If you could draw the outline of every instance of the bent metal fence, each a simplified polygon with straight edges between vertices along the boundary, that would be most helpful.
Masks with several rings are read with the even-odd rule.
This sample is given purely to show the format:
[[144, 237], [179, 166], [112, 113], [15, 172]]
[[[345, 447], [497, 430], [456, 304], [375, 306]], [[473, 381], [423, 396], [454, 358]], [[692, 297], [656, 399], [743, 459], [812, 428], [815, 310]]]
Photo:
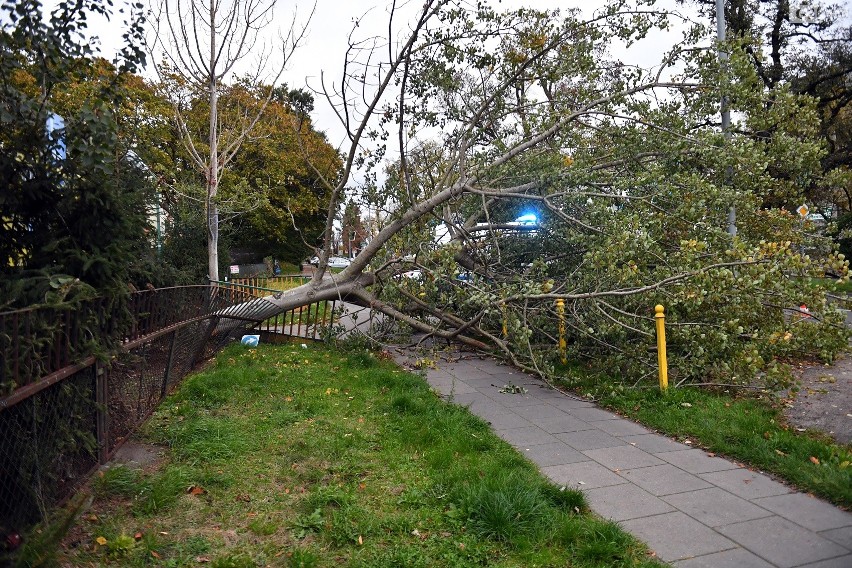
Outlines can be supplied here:
[[8, 531], [19, 530], [43, 518], [45, 513], [71, 495], [100, 464], [107, 462], [126, 438], [148, 417], [171, 388], [199, 362], [212, 356], [224, 345], [253, 328], [269, 334], [287, 334], [304, 321], [304, 337], [318, 338], [327, 319], [308, 318], [302, 314], [327, 314], [330, 324], [333, 305], [310, 306], [294, 314], [284, 314], [263, 321], [253, 314], [270, 313], [268, 302], [250, 291], [216, 286], [187, 286], [137, 292], [124, 302], [96, 299], [74, 309], [38, 308], [0, 313], [0, 537]]

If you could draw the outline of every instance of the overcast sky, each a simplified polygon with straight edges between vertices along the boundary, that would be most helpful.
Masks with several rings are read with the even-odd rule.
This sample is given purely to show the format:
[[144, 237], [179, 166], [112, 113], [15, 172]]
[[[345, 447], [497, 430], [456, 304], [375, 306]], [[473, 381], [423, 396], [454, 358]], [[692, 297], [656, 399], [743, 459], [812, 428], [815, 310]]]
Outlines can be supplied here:
[[[308, 85], [316, 89], [320, 87], [320, 74], [324, 73], [326, 79], [339, 80], [348, 37], [356, 20], [360, 22], [355, 34], [361, 39], [377, 35], [387, 35], [388, 0], [316, 0], [316, 7], [301, 48], [294, 55], [282, 79], [291, 87], [302, 87]], [[616, 47], [613, 53], [626, 62], [647, 66], [658, 60], [660, 54], [680, 39], [679, 31], [665, 33], [657, 31], [625, 53]], [[90, 20], [90, 33], [100, 38], [103, 56], [112, 60], [117, 46], [121, 45], [122, 15], [116, 14], [110, 23], [96, 17]], [[545, 9], [581, 7], [587, 15], [604, 3], [599, 0], [488, 0], [498, 8], [531, 7]], [[278, 0], [275, 11], [275, 20], [270, 27], [270, 31], [286, 29], [294, 18], [299, 23], [304, 23], [314, 4], [309, 1]], [[336, 145], [343, 141], [344, 131], [326, 102], [317, 97], [313, 117], [316, 128], [327, 133], [331, 142]], [[402, 0], [397, 3], [403, 5], [402, 14], [415, 12], [422, 4], [420, 0]], [[684, 12], [683, 7], [678, 7], [673, 0], [658, 0], [656, 6]], [[50, 10], [59, 0], [45, 0], [45, 6]], [[116, 8], [122, 7], [126, 0], [115, 0]]]

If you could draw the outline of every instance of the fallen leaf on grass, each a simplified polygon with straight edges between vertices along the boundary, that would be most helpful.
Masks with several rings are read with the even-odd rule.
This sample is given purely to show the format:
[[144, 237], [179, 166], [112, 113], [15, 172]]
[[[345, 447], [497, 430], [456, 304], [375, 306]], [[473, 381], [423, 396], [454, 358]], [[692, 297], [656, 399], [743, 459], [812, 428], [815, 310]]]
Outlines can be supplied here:
[[156, 551], [152, 550], [150, 552], [151, 556], [157, 559], [159, 559], [161, 558], [159, 554]]
[[107, 544], [107, 540], [105, 537], [101, 536], [100, 536], [95, 539], [95, 541], [96, 543], [102, 546], [106, 545]]
[[209, 563], [210, 561], [211, 560], [207, 557], [203, 556], [198, 556], [194, 559], [199, 563]]
[[138, 532], [134, 534], [134, 539], [138, 541], [139, 540], [143, 537], [143, 533], [142, 532]]
[[784, 452], [777, 449], [775, 449], [775, 453], [781, 456], [786, 456], [788, 455]]
[[359, 545], [363, 545], [363, 538], [360, 534], [358, 537], [358, 543]]
[[187, 493], [191, 494], [192, 495], [201, 495], [207, 492], [200, 486], [193, 485], [188, 488]]
[[812, 455], [809, 459], [811, 462], [817, 465], [821, 464], [820, 463], [820, 460], [817, 458], [813, 456]]

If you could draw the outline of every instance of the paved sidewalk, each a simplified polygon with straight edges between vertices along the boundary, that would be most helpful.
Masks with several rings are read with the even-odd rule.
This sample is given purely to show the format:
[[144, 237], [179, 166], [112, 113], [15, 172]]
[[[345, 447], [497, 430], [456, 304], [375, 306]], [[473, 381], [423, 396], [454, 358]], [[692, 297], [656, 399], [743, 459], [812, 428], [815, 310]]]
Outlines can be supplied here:
[[[591, 508], [600, 515], [619, 522], [624, 529], [646, 542], [659, 558], [680, 568], [761, 568], [767, 567], [852, 568], [852, 515], [818, 499], [794, 491], [764, 475], [653, 433], [638, 424], [547, 387], [539, 380], [488, 358], [466, 355], [459, 360], [439, 361], [437, 368], [427, 370], [427, 382], [442, 395], [491, 423], [496, 433], [523, 453], [556, 483], [584, 490]], [[507, 383], [527, 388], [527, 394], [505, 394], [499, 392]], [[403, 352], [396, 359], [403, 364], [412, 355]]]

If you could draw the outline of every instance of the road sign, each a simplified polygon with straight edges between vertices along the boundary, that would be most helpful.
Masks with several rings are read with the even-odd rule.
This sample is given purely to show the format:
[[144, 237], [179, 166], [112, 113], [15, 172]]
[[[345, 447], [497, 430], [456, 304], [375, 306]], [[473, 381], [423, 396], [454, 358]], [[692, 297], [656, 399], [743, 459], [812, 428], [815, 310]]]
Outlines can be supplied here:
[[238, 274], [239, 272], [239, 265], [230, 265], [230, 273], [233, 274]]
[[805, 203], [797, 208], [798, 213], [802, 218], [806, 218], [809, 212], [809, 208]]

